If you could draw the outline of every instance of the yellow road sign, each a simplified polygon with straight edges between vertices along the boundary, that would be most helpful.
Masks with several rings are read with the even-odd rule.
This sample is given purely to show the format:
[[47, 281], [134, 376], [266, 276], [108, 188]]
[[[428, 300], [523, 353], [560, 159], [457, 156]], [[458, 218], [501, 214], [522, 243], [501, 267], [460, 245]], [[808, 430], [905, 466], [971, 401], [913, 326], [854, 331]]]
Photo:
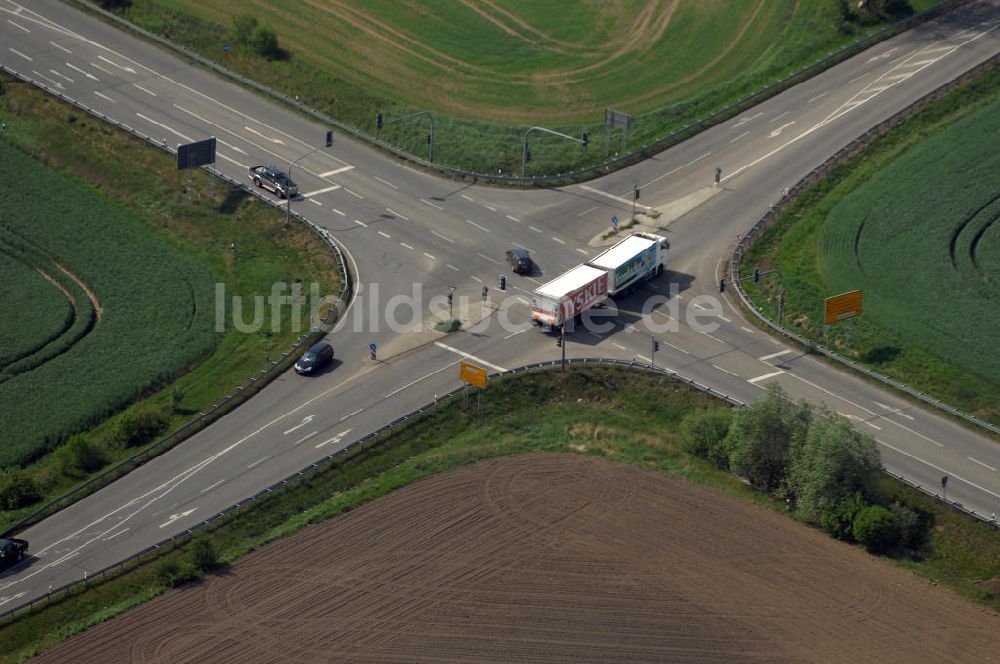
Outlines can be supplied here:
[[861, 290], [857, 290], [830, 297], [825, 299], [825, 323], [830, 324], [862, 315], [862, 298], [863, 294]]
[[462, 360], [460, 367], [460, 377], [462, 381], [484, 389], [486, 386], [486, 381], [487, 373], [486, 369]]

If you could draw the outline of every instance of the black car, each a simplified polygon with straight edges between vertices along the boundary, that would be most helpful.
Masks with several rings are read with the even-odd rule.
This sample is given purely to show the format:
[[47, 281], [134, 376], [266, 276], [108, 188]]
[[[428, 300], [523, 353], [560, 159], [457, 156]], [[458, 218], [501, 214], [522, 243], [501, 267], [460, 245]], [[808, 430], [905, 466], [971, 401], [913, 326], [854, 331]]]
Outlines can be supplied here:
[[320, 341], [308, 349], [299, 359], [294, 366], [295, 371], [300, 374], [316, 373], [321, 368], [332, 361], [334, 354], [334, 349], [327, 341]]
[[506, 252], [507, 261], [515, 273], [522, 274], [530, 274], [532, 271], [532, 262], [529, 253], [526, 249], [519, 248], [511, 249]]

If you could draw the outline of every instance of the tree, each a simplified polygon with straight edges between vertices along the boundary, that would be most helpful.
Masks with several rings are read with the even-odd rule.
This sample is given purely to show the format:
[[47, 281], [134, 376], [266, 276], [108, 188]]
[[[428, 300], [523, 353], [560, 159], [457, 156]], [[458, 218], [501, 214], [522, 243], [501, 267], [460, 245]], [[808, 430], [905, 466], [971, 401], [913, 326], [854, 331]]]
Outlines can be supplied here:
[[856, 516], [868, 506], [858, 491], [855, 494], [824, 510], [820, 517], [819, 523], [822, 528], [833, 537], [846, 541], [854, 541], [853, 527]]
[[870, 505], [861, 510], [855, 518], [853, 526], [853, 534], [855, 539], [873, 553], [885, 553], [894, 549], [899, 544], [899, 534], [895, 520], [889, 510], [879, 505]]
[[199, 536], [191, 541], [187, 554], [187, 562], [191, 568], [200, 573], [210, 572], [219, 566], [218, 556], [212, 543], [206, 536]]
[[733, 470], [746, 478], [754, 486], [772, 492], [778, 489], [784, 483], [793, 451], [803, 440], [812, 415], [809, 406], [803, 402], [796, 404], [788, 399], [780, 386], [772, 384], [764, 398], [736, 413], [724, 443], [730, 451], [729, 464]]
[[709, 460], [724, 468], [728, 468], [730, 450], [726, 447], [725, 442], [732, 420], [732, 411], [728, 410], [701, 411], [692, 413], [683, 420], [680, 427], [681, 443], [684, 450], [692, 454]]
[[795, 496], [797, 508], [810, 522], [819, 523], [823, 513], [858, 492], [866, 502], [872, 502], [878, 493], [877, 484], [881, 466], [879, 454], [874, 439], [853, 428], [846, 418], [824, 411], [821, 416], [812, 418], [803, 443], [795, 452], [788, 474], [788, 487]]

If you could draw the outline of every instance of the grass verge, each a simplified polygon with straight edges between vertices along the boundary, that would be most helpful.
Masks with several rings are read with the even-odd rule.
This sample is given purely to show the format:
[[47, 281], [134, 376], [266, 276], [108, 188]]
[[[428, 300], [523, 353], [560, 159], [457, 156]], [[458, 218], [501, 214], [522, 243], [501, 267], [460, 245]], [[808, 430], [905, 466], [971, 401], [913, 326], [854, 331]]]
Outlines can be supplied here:
[[[800, 196], [748, 253], [743, 262], [747, 270], [757, 267], [779, 269], [785, 281], [784, 325], [872, 369], [995, 424], [1000, 424], [1000, 384], [993, 363], [976, 360], [994, 356], [984, 337], [997, 318], [996, 297], [989, 294], [992, 272], [997, 270], [997, 258], [986, 251], [970, 252], [969, 247], [990, 248], [997, 226], [985, 228], [973, 213], [977, 207], [965, 190], [978, 184], [967, 180], [978, 159], [959, 172], [929, 175], [925, 170], [941, 161], [928, 154], [927, 146], [951, 151], [953, 142], [932, 141], [934, 137], [948, 138], [957, 130], [976, 147], [980, 120], [991, 121], [1000, 105], [1000, 67], [995, 67], [931, 104], [842, 163]], [[866, 291], [863, 315], [854, 321], [829, 326], [822, 325], [824, 298], [858, 287]], [[768, 315], [775, 318], [779, 283], [765, 279], [758, 286], [745, 281], [747, 295]], [[866, 244], [866, 232], [909, 219], [871, 247]], [[918, 204], [906, 186], [930, 193], [933, 204]], [[963, 247], [965, 225], [984, 231]], [[912, 177], [881, 178], [908, 164]], [[1000, 193], [994, 181], [987, 178], [986, 200]], [[856, 228], [844, 241], [843, 225]], [[938, 207], [945, 200], [953, 203], [943, 213]], [[979, 334], [962, 333], [971, 325], [979, 329]], [[925, 167], [912, 166], [916, 157]]]
[[[412, 421], [379, 445], [353, 451], [223, 522], [210, 535], [215, 550], [227, 564], [266, 543], [295, 532], [309, 524], [328, 519], [421, 478], [479, 460], [537, 450], [596, 455], [677, 475], [784, 513], [785, 503], [754, 490], [740, 479], [680, 450], [678, 428], [683, 418], [692, 412], [728, 408], [717, 400], [659, 374], [612, 367], [572, 367], [564, 374], [555, 370], [530, 373], [492, 383], [484, 395], [485, 417], [479, 422], [475, 406], [465, 410], [459, 397]], [[1000, 610], [1000, 531], [947, 508], [901, 484], [886, 479], [885, 487], [895, 499], [929, 514], [934, 524], [929, 541], [914, 558], [896, 563], [995, 610]], [[157, 576], [157, 564], [139, 568], [0, 627], [0, 663], [20, 661], [52, 644], [167, 590]], [[181, 559], [181, 551], [163, 557]]]
[[[253, 303], [253, 295], [263, 296], [262, 320], [271, 322], [273, 312], [269, 298], [274, 283], [301, 284], [306, 294], [310, 284], [318, 284], [321, 296], [340, 291], [340, 268], [323, 241], [298, 224], [285, 225], [284, 216], [239, 189], [225, 185], [201, 171], [177, 172], [174, 157], [86, 115], [26, 84], [0, 76], [0, 114], [7, 126], [0, 138], [106, 200], [114, 208], [131, 212], [142, 232], [152, 235], [199, 266], [209, 278], [191, 286], [205, 289], [200, 299], [213, 304], [220, 284], [229, 303], [234, 296]], [[292, 307], [282, 306], [275, 325], [263, 325], [256, 332], [239, 332], [232, 323], [232, 306], [226, 306], [225, 332], [215, 334], [212, 351], [133, 395], [131, 409], [82, 433], [92, 454], [85, 461], [61, 449], [38, 460], [27, 468], [46, 500], [62, 495], [101, 468], [134, 454], [150, 439], [120, 442], [121, 419], [137, 411], [156, 423], [154, 434], [177, 428], [224, 398], [266, 366], [268, 355], [273, 360], [290, 347], [301, 333], [309, 330], [309, 306], [302, 306], [300, 319], [292, 321]], [[0, 531], [21, 519], [36, 505], [0, 512]], [[36, 394], [38, 412], [45, 406], [45, 394]], [[108, 247], [114, 246], [114, 237], [108, 237]]]

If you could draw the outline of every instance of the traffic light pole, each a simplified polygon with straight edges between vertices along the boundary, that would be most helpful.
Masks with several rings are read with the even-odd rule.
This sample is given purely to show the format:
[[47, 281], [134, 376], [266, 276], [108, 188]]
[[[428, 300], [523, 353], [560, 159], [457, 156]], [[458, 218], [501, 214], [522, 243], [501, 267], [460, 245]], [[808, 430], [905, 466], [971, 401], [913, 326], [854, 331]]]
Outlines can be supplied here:
[[420, 111], [396, 118], [383, 119], [382, 113], [376, 114], [376, 129], [381, 130], [382, 126], [386, 124], [405, 121], [420, 116], [427, 116], [430, 120], [430, 131], [427, 136], [427, 142], [429, 146], [429, 156], [428, 161], [433, 164], [433, 149], [435, 130], [435, 123], [432, 114], [428, 111]]
[[[318, 150], [322, 149], [324, 146], [317, 146], [293, 160], [289, 163], [287, 177], [290, 184], [292, 181], [292, 170], [295, 164], [302, 159]], [[288, 195], [286, 198], [286, 224], [290, 223], [290, 216], [292, 195]], [[333, 135], [332, 131], [327, 131], [325, 144], [325, 147], [332, 147], [333, 139]]]
[[[734, 278], [735, 283], [739, 283], [747, 279], [752, 279], [754, 283], [758, 283], [762, 277], [773, 273], [779, 278], [779, 293], [777, 305], [777, 321], [780, 326], [783, 318], [785, 287], [783, 276], [778, 269], [772, 269], [763, 271], [756, 267], [752, 276], [742, 277], [738, 276]], [[724, 293], [729, 280], [725, 277], [720, 280], [719, 289], [719, 293]]]
[[566, 354], [565, 331], [565, 325], [560, 327], [561, 341], [560, 345], [562, 353], [561, 365], [561, 369], [564, 373], [566, 369]]
[[527, 163], [529, 159], [528, 142], [528, 136], [533, 131], [541, 131], [568, 140], [580, 143], [583, 147], [587, 147], [589, 140], [588, 133], [583, 131], [583, 138], [579, 139], [556, 131], [541, 127], [536, 126], [528, 129], [524, 135], [523, 144], [522, 173], [522, 178], [526, 177]]

